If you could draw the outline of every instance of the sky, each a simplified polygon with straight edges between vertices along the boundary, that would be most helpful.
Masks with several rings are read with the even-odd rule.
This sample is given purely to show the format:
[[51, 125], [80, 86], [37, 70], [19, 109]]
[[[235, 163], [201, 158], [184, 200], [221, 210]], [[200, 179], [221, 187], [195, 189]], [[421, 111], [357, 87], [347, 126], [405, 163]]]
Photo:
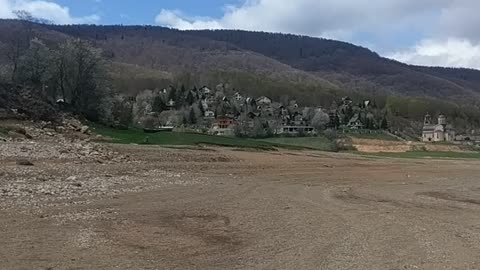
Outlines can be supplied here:
[[289, 33], [340, 40], [367, 47], [383, 56], [412, 64], [432, 66], [463, 67], [480, 69], [480, 22], [480, 18], [477, 14], [480, 9], [480, 0], [135, 0], [0, 0], [0, 18], [15, 18], [14, 10], [24, 10], [36, 17], [47, 19], [58, 24], [92, 23], [97, 24], [143, 24], [164, 26], [181, 29], [237, 29]]

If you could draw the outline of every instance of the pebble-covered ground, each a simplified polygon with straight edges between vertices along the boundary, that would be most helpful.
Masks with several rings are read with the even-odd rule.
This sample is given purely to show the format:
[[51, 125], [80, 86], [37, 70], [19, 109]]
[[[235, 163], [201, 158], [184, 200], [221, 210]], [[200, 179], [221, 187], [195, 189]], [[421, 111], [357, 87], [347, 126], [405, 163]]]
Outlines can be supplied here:
[[386, 159], [310, 151], [239, 151], [235, 149], [192, 147], [167, 148], [154, 146], [118, 145], [95, 142], [107, 140], [88, 133], [88, 128], [75, 124], [61, 127], [29, 126], [13, 128], [15, 134], [0, 140], [0, 269], [278, 269], [480, 269], [480, 203], [479, 160]]

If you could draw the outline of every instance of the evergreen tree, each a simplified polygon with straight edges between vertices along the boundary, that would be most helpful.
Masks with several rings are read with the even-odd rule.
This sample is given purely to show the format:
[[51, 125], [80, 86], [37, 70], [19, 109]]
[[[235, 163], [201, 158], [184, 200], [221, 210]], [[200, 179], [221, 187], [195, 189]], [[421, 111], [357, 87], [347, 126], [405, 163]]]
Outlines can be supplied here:
[[191, 125], [195, 125], [197, 122], [197, 120], [195, 112], [193, 108], [191, 108], [189, 114], [189, 122]]
[[343, 117], [343, 124], [348, 124], [351, 118], [352, 117], [350, 117], [346, 114], [344, 114]]
[[195, 98], [192, 91], [188, 91], [188, 92], [186, 96], [186, 104], [190, 106], [195, 102]]
[[158, 112], [159, 113], [167, 109], [167, 107], [165, 103], [161, 97], [159, 96], [155, 96], [152, 107], [152, 111], [154, 112]]
[[176, 108], [180, 108], [184, 106], [186, 104], [185, 99], [186, 94], [186, 90], [184, 86], [185, 85], [182, 85], [179, 91], [176, 92], [175, 100], [176, 104]]
[[201, 102], [198, 103], [198, 108], [202, 116], [206, 115], [205, 114], [205, 111], [203, 106]]
[[381, 122], [381, 129], [384, 129], [385, 130], [389, 128], [387, 119], [384, 117]]
[[224, 104], [219, 104], [219, 106], [217, 106], [216, 111], [216, 115], [219, 116], [224, 116], [226, 113], [226, 108], [222, 105]]
[[354, 112], [352, 107], [351, 106], [347, 106], [346, 110], [346, 114], [348, 118], [349, 119], [350, 119], [354, 116]]
[[175, 101], [176, 99], [177, 94], [176, 93], [176, 89], [172, 86], [170, 86], [170, 90], [168, 96], [168, 101], [172, 100]]

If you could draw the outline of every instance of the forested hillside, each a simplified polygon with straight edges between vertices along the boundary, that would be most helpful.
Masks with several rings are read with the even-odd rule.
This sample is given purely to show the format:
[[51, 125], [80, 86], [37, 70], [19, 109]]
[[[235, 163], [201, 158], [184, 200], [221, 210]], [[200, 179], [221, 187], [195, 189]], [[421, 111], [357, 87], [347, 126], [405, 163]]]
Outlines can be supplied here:
[[30, 46], [31, 39], [37, 38], [49, 48], [56, 48], [69, 38], [78, 38], [88, 42], [91, 46], [102, 49], [102, 55], [110, 64], [111, 89], [132, 97], [146, 89], [162, 89], [171, 85], [189, 87], [227, 83], [247, 94], [254, 96], [266, 95], [278, 100], [286, 95], [306, 105], [317, 105], [325, 107], [347, 95], [356, 100], [367, 99], [375, 100], [378, 105], [389, 109], [392, 115], [411, 121], [420, 122], [425, 111], [450, 113], [453, 121], [463, 126], [479, 126], [480, 71], [467, 69], [437, 68], [411, 66], [381, 57], [368, 49], [343, 42], [302, 36], [254, 32], [224, 30], [218, 31], [182, 31], [160, 27], [146, 26], [47, 25], [15, 20], [0, 20], [0, 61], [3, 77], [16, 67], [20, 54]]
[[480, 91], [480, 72], [475, 70], [427, 68], [411, 66], [381, 57], [377, 54], [365, 48], [338, 41], [301, 36], [255, 32], [226, 30], [208, 31], [181, 31], [159, 27], [131, 26], [49, 26], [50, 29], [73, 36], [94, 40], [120, 61], [137, 64], [150, 68], [172, 71], [176, 73], [213, 71], [246, 72], [266, 75], [275, 79], [282, 79], [290, 82], [319, 83], [326, 87], [325, 79], [340, 88], [377, 94], [382, 93], [392, 93], [404, 95], [442, 98], [446, 97], [458, 100], [471, 100], [470, 96], [477, 96]]
[[[188, 34], [204, 37], [233, 44], [243, 49], [253, 51], [275, 59], [303, 71], [313, 72], [320, 75], [348, 88], [368, 91], [368, 88], [379, 88], [389, 92], [412, 96], [446, 97], [460, 99], [480, 93], [480, 71], [461, 69], [451, 69], [429, 68], [411, 66], [381, 57], [377, 54], [365, 48], [342, 42], [302, 36], [240, 31], [218, 30], [216, 31], [189, 31]], [[458, 79], [462, 80], [463, 84], [458, 84]]]

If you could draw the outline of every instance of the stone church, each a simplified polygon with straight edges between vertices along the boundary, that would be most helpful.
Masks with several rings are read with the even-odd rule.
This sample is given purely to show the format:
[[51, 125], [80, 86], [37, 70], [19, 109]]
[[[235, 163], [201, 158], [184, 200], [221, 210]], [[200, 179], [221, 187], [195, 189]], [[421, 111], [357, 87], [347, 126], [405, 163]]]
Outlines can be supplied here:
[[438, 123], [433, 123], [431, 115], [427, 114], [425, 117], [424, 122], [422, 138], [422, 142], [450, 142], [455, 140], [455, 131], [452, 126], [447, 124], [447, 120], [445, 116], [441, 114], [438, 118]]

